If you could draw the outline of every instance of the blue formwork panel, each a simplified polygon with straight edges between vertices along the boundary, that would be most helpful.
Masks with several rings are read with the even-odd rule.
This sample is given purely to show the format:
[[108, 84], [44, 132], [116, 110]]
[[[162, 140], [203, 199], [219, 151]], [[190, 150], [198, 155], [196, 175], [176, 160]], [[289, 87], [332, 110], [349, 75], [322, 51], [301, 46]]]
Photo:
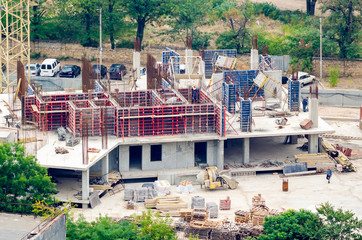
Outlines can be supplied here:
[[103, 88], [99, 82], [97, 81], [95, 81], [95, 92], [103, 92]]
[[222, 93], [223, 95], [223, 105], [226, 106], [226, 110], [233, 114], [235, 113], [236, 95], [236, 88], [234, 84], [231, 84], [223, 83]]
[[300, 86], [300, 82], [298, 81], [293, 81], [289, 80], [288, 83], [288, 109], [291, 111], [299, 111], [300, 105], [300, 101], [301, 97], [300, 92], [301, 87]]
[[[175, 57], [173, 63], [174, 63], [173, 65], [175, 73], [179, 74], [180, 72], [180, 58], [176, 58], [181, 55], [180, 54], [173, 50], [169, 48], [166, 48], [166, 51], [163, 51], [162, 54], [162, 63], [165, 64], [169, 64], [169, 61], [171, 57]], [[165, 65], [164, 70], [167, 70], [166, 67]]]
[[240, 105], [240, 127], [242, 132], [249, 132], [251, 131], [252, 117], [252, 102], [250, 98], [249, 99], [245, 99], [241, 98]]
[[[204, 50], [204, 54], [205, 70], [205, 77], [207, 78], [211, 78], [211, 77], [214, 72], [214, 65], [219, 55], [223, 56], [232, 57], [237, 57], [237, 50], [233, 49], [227, 49], [223, 50]], [[221, 71], [216, 71], [219, 72]]]
[[34, 91], [30, 84], [28, 84], [28, 92], [27, 90], [28, 94], [29, 95], [34, 95]]
[[167, 88], [169, 88], [171, 84], [167, 81], [169, 80], [165, 80], [163, 77], [162, 79], [162, 87], [166, 89]]
[[[257, 70], [247, 70], [243, 71], [224, 71], [224, 77], [223, 75], [224, 81], [228, 81], [230, 80], [235, 84], [236, 90], [242, 98], [244, 94], [248, 92], [250, 88], [252, 88], [249, 96], [252, 97], [256, 94], [256, 92], [259, 88], [258, 86], [254, 84], [254, 81], [253, 81], [258, 74], [260, 72]], [[262, 89], [258, 92], [257, 97], [264, 97], [264, 90]]]

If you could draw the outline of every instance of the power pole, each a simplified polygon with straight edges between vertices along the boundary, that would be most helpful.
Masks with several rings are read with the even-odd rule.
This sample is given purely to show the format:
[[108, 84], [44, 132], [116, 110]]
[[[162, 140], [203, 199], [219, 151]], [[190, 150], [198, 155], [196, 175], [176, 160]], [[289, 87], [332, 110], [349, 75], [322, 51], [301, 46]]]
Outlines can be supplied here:
[[100, 18], [99, 16], [100, 20], [99, 18], [100, 24], [100, 31], [99, 29], [100, 33], [100, 65], [102, 65], [102, 50], [103, 52], [102, 45], [102, 8], [99, 9], [100, 13]]
[[320, 17], [320, 80], [322, 80], [322, 17]]

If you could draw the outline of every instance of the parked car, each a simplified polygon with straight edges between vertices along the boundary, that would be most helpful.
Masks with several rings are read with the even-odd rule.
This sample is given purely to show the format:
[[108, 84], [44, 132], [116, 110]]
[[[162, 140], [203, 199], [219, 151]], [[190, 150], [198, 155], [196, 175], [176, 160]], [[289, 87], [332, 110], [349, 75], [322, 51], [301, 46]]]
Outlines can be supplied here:
[[54, 59], [45, 59], [41, 65], [41, 69], [40, 76], [50, 76], [55, 77], [58, 72], [60, 71], [61, 67], [60, 63], [58, 60]]
[[127, 71], [126, 67], [122, 64], [112, 64], [108, 71], [109, 73], [109, 78], [115, 80], [122, 80], [125, 75], [126, 75]]
[[282, 76], [282, 84], [286, 84], [288, 82], [289, 78], [285, 76]]
[[303, 72], [298, 72], [298, 80], [301, 84], [301, 87], [304, 87], [305, 85], [310, 83], [314, 83], [315, 79], [315, 76], [311, 75], [307, 74], [309, 73]]
[[2, 62], [2, 67], [1, 68], [3, 73], [5, 73], [6, 69], [6, 65], [3, 63]]
[[41, 71], [40, 66], [41, 68], [41, 65], [37, 63], [30, 63], [25, 66], [25, 75], [28, 76], [30, 70], [30, 75], [33, 76], [39, 76]]
[[107, 68], [103, 65], [95, 64], [97, 65], [93, 65], [94, 70], [96, 74], [97, 78], [101, 78], [102, 79], [106, 76], [107, 72]]
[[59, 73], [59, 77], [63, 77], [74, 78], [78, 76], [81, 72], [81, 68], [79, 66], [75, 65], [65, 65]]

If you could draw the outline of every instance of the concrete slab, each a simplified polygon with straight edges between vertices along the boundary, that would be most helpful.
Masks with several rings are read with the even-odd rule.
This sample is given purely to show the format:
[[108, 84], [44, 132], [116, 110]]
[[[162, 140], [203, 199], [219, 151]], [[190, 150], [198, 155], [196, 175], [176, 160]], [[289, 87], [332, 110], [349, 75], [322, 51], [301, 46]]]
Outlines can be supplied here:
[[19, 239], [20, 239], [28, 233], [32, 231], [37, 225], [41, 223], [41, 218], [39, 217], [35, 218], [34, 216], [26, 215], [21, 216], [20, 214], [16, 214], [0, 213], [0, 240]]

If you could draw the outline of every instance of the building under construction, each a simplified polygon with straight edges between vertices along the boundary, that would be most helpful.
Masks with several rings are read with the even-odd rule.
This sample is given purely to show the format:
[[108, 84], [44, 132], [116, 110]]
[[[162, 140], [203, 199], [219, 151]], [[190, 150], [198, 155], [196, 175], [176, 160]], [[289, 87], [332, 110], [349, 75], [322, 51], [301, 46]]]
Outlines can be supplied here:
[[[330, 133], [334, 130], [318, 116], [317, 88], [311, 88], [310, 113], [300, 112], [300, 84], [291, 80], [286, 88], [281, 83], [281, 72], [273, 70], [271, 58], [261, 57], [252, 49], [252, 63], [249, 68], [236, 60], [236, 50], [203, 50], [199, 56], [193, 56], [191, 50], [186, 48], [185, 57], [171, 49], [166, 49], [162, 54], [162, 64], [158, 63], [152, 56], [148, 56], [147, 77], [142, 79], [139, 75], [139, 68], [135, 70], [126, 90], [112, 87], [112, 82], [95, 79], [87, 69], [89, 64], [84, 59], [82, 76], [83, 86], [82, 91], [43, 92], [33, 85], [28, 85], [28, 91], [24, 93], [22, 110], [23, 122], [35, 124], [39, 130], [47, 135], [46, 144], [36, 152], [40, 165], [55, 171], [82, 176], [82, 187], [80, 203], [87, 205], [89, 201], [89, 176], [97, 175], [102, 177], [102, 181], [107, 182], [110, 172], [120, 172], [124, 178], [155, 178], [166, 179], [173, 183], [177, 182], [178, 174], [201, 164], [215, 165], [220, 169], [224, 169], [224, 151], [227, 142], [237, 138], [241, 149], [240, 163], [249, 164], [250, 154], [250, 140], [254, 138], [269, 138], [277, 136], [284, 136], [292, 139], [300, 135], [309, 135], [309, 152], [314, 153], [318, 152], [318, 134]], [[307, 130], [300, 127], [300, 123], [305, 119], [311, 119], [314, 125]], [[67, 194], [57, 196], [64, 201], [71, 199]], [[135, 61], [139, 60], [139, 52], [135, 52]], [[268, 69], [262, 69], [266, 64]]]

